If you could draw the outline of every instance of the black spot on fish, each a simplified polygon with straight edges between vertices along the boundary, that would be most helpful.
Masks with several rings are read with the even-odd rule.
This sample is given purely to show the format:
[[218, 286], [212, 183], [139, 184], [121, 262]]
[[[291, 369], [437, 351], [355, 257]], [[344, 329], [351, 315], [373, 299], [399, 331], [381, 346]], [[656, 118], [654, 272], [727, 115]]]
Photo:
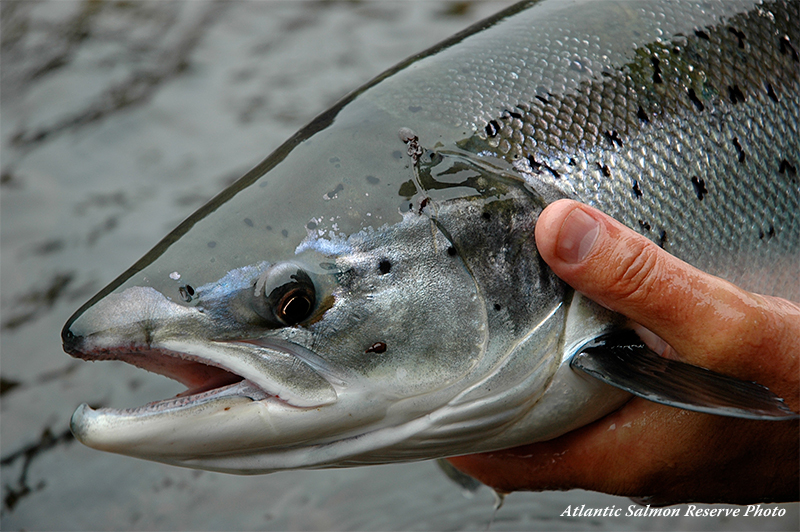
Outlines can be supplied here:
[[496, 120], [492, 120], [486, 125], [485, 130], [488, 136], [492, 138], [496, 137], [500, 130], [500, 125]]
[[501, 116], [501, 118], [509, 118], [509, 117], [518, 119], [522, 119], [522, 115], [516, 112], [511, 111], [506, 109]]
[[534, 156], [530, 154], [527, 158], [527, 159], [531, 168], [534, 173], [539, 174], [541, 173], [541, 163], [540, 163], [536, 161]]
[[787, 173], [792, 176], [796, 175], [797, 171], [796, 167], [787, 159], [781, 159], [778, 172], [781, 174]]
[[365, 353], [373, 353], [380, 354], [385, 352], [387, 348], [386, 342], [376, 342], [365, 350]]
[[728, 91], [731, 102], [735, 105], [739, 103], [743, 103], [745, 101], [745, 97], [737, 85], [733, 85], [728, 87]]
[[570, 158], [569, 163], [572, 166], [576, 166], [577, 164], [574, 158]]
[[638, 108], [637, 112], [637, 116], [642, 122], [647, 123], [649, 122], [649, 119], [647, 115], [641, 105], [639, 105]]
[[384, 259], [379, 262], [379, 263], [378, 267], [381, 275], [384, 275], [389, 273], [391, 269], [391, 264], [389, 260], [388, 259]]
[[420, 106], [409, 106], [408, 109], [410, 112], [414, 113], [418, 112], [422, 110], [422, 107]]
[[215, 248], [217, 244], [216, 243], [215, 241], [209, 241], [207, 244], [208, 247], [211, 248]]
[[767, 235], [768, 239], [771, 239], [776, 233], [775, 229], [773, 225], [770, 225], [768, 230]]
[[447, 249], [447, 254], [452, 257], [456, 256], [457, 252], [455, 248], [453, 246], [449, 246]]
[[485, 211], [484, 211], [481, 216], [484, 220], [488, 221], [491, 220], [491, 215], [489, 212]]
[[700, 112], [704, 111], [704, 104], [700, 101], [695, 92], [693, 88], [688, 88], [688, 95], [690, 100], [696, 107]]
[[696, 176], [692, 176], [691, 181], [696, 193], [699, 200], [702, 201], [704, 197], [708, 192], [705, 186], [705, 180], [701, 179]]
[[781, 37], [779, 46], [780, 52], [783, 56], [790, 52], [791, 57], [794, 62], [799, 62], [798, 54], [797, 50], [793, 47], [788, 37], [784, 35]]
[[606, 165], [601, 164], [600, 162], [596, 162], [597, 167], [598, 167], [605, 177], [610, 177], [611, 173], [609, 167]]
[[657, 243], [659, 247], [664, 248], [667, 238], [667, 232], [664, 230], [662, 230], [659, 235], [659, 239], [658, 243]]
[[653, 66], [654, 70], [653, 77], [653, 84], [662, 84], [662, 79], [659, 59], [655, 56], [651, 56], [651, 62]]
[[646, 221], [642, 220], [638, 220], [638, 222], [641, 228], [645, 231], [649, 232], [651, 229], [651, 225]]
[[285, 229], [281, 231], [282, 236], [285, 238], [289, 236], [288, 230]]
[[643, 194], [640, 188], [639, 184], [637, 180], [633, 180], [632, 190], [635, 196], [635, 197], [640, 198]]
[[764, 234], [763, 230], [760, 229], [759, 232], [759, 239], [763, 239], [765, 235]]
[[392, 153], [392, 157], [395, 159], [401, 159], [403, 158], [403, 154], [402, 152], [398, 150], [394, 150]]
[[544, 167], [557, 179], [560, 178], [560, 174], [554, 169], [550, 166], [548, 164], [544, 163]]
[[306, 227], [310, 230], [316, 229], [317, 225], [317, 223], [316, 222], [312, 220], [307, 223]]
[[538, 95], [534, 96], [545, 105], [549, 104], [549, 101], [545, 98], [542, 96]]
[[252, 220], [248, 218], [244, 218], [244, 222], [247, 226], [252, 227], [254, 226], [254, 224]]
[[274, 228], [270, 225], [267, 225], [266, 228], [267, 231], [272, 231], [273, 229]]
[[366, 175], [366, 180], [369, 184], [374, 185], [378, 184], [380, 181], [380, 179], [374, 176], [370, 175], [368, 175], [367, 177]]
[[613, 130], [603, 132], [606, 138], [609, 142], [612, 147], [614, 147], [616, 143], [620, 147], [624, 146], [623, 145], [622, 141], [617, 132]]
[[673, 55], [679, 55], [681, 50], [680, 49], [680, 48], [676, 46], [674, 47], [673, 47], [671, 51]]
[[496, 311], [500, 311], [502, 307], [501, 306], [499, 303], [495, 303], [493, 306]]
[[746, 155], [744, 151], [738, 140], [738, 137], [734, 137], [732, 141], [733, 144], [738, 154], [738, 159], [740, 163], [744, 163]]
[[706, 40], [710, 40], [709, 36], [705, 31], [701, 30], [695, 30], [695, 35], [700, 38]]
[[329, 157], [329, 162], [335, 164], [340, 162], [340, 159], [337, 157], [331, 157], [330, 159]]
[[767, 93], [769, 97], [774, 101], [772, 102], [778, 102], [778, 98], [772, 87], [770, 83], [766, 84], [767, 89]]
[[738, 41], [738, 47], [741, 49], [745, 48], [744, 47], [744, 42], [745, 36], [743, 32], [732, 27], [729, 27], [728, 29], [730, 33], [731, 33], [737, 37]]

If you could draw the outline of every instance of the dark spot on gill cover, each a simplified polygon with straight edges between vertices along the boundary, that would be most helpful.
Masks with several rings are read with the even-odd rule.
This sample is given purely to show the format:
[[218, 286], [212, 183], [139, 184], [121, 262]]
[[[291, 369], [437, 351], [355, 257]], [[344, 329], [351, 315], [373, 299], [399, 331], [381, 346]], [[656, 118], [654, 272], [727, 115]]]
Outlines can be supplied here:
[[389, 260], [387, 259], [382, 259], [379, 263], [378, 267], [381, 275], [384, 275], [389, 273], [391, 269], [391, 264]]
[[781, 54], [785, 55], [789, 52], [791, 57], [794, 62], [799, 62], [798, 54], [797, 50], [794, 48], [789, 39], [788, 36], [785, 35], [780, 38], [779, 44], [779, 49]]
[[733, 144], [737, 152], [738, 156], [738, 161], [742, 164], [745, 160], [746, 155], [741, 145], [738, 140], [738, 137], [734, 137], [732, 141]]
[[696, 176], [691, 176], [691, 182], [695, 190], [697, 196], [700, 201], [702, 201], [704, 197], [708, 192], [705, 186], [705, 180], [701, 179]]
[[636, 198], [641, 198], [643, 194], [640, 188], [639, 184], [637, 180], [633, 180], [632, 190]]
[[385, 352], [387, 348], [386, 342], [376, 342], [365, 350], [365, 353], [373, 353], [380, 354]]
[[688, 88], [688, 95], [690, 100], [701, 113], [705, 108], [703, 103], [699, 99], [696, 94], [693, 88]]

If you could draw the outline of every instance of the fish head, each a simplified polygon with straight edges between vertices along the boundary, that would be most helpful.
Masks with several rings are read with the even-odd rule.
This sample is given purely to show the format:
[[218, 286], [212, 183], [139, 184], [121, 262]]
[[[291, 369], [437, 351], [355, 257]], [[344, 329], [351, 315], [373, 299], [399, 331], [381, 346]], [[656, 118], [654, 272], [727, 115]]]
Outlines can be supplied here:
[[[93, 448], [184, 466], [240, 473], [267, 472], [282, 469], [404, 459], [403, 451], [374, 455], [377, 449], [400, 448], [435, 422], [435, 413], [486, 376], [487, 368], [498, 364], [486, 360], [490, 324], [487, 300], [457, 240], [441, 221], [437, 207], [455, 196], [475, 204], [499, 203], [503, 192], [488, 194], [458, 173], [476, 174], [452, 157], [427, 153], [409, 154], [407, 131], [373, 109], [368, 114], [342, 112], [322, 126], [314, 123], [300, 138], [294, 139], [178, 227], [133, 267], [79, 310], [63, 328], [64, 349], [73, 356], [90, 360], [117, 359], [180, 381], [188, 389], [176, 397], [129, 409], [79, 407], [72, 418], [72, 431], [81, 442]], [[443, 167], [451, 184], [420, 191], [420, 170]], [[550, 316], [560, 294], [543, 294], [542, 314]], [[448, 454], [446, 440], [429, 455]]]

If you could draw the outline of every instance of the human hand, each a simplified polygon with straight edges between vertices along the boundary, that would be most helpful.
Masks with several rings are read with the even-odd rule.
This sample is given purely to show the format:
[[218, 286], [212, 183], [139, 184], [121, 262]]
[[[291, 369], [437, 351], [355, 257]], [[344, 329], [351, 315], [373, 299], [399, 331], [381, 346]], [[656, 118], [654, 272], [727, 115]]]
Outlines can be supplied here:
[[[593, 423], [552, 440], [494, 452], [450, 458], [455, 467], [499, 491], [587, 489], [631, 497], [656, 505], [693, 501], [739, 503], [797, 501], [800, 494], [800, 428], [797, 421], [755, 421], [691, 412], [634, 398], [618, 410]], [[666, 341], [663, 355], [740, 379], [759, 382], [784, 399], [795, 413], [800, 409], [800, 307], [786, 300], [750, 293], [714, 276], [708, 275], [672, 256], [642, 236], [595, 209], [570, 200], [560, 200], [545, 208], [534, 231], [540, 254], [558, 276], [586, 296], [636, 321]]]

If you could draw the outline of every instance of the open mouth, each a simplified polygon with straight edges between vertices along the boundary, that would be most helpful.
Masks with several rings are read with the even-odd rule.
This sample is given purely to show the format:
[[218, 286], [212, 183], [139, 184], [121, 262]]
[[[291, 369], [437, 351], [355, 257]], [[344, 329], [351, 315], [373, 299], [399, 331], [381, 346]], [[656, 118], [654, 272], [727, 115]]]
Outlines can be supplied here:
[[118, 360], [151, 372], [159, 374], [183, 384], [187, 389], [172, 398], [154, 401], [139, 407], [120, 409], [103, 408], [103, 410], [123, 414], [150, 413], [196, 405], [223, 397], [235, 396], [247, 398], [257, 401], [269, 398], [280, 400], [277, 396], [270, 393], [244, 377], [214, 363], [196, 356], [164, 349], [143, 349], [131, 348], [125, 351], [107, 349], [89, 354], [74, 349], [69, 351], [72, 356], [86, 360], [96, 361], [103, 360]]

